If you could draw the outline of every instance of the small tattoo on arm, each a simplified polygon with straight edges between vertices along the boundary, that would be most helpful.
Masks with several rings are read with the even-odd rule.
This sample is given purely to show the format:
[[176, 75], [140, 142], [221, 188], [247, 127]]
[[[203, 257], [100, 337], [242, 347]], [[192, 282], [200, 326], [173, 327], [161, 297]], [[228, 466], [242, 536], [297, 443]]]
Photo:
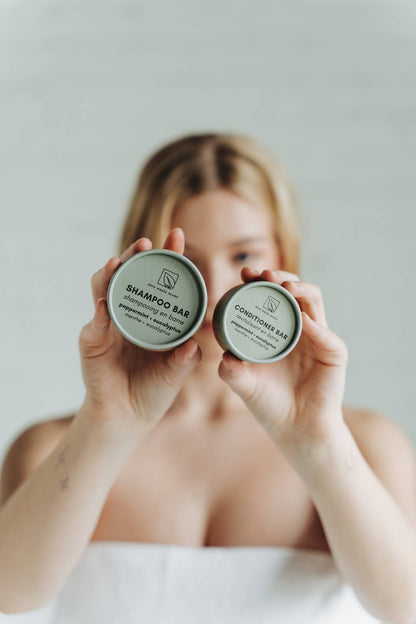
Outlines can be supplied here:
[[67, 444], [64, 449], [60, 452], [59, 456], [54, 468], [56, 471], [61, 465], [65, 467], [66, 461], [65, 455], [68, 449], [68, 444]]
[[[58, 458], [55, 464], [54, 469], [56, 471], [61, 467], [66, 468], [66, 454], [69, 447], [68, 443], [66, 445], [60, 452], [58, 456]], [[61, 490], [68, 489], [69, 487], [69, 477], [68, 475], [58, 481], [60, 481], [60, 486]]]

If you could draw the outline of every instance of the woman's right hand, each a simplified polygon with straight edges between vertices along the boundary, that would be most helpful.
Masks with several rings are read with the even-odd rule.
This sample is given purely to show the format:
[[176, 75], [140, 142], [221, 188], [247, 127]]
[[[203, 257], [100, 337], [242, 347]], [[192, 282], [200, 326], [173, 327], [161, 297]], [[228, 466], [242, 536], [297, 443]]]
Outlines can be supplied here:
[[[196, 341], [192, 338], [173, 350], [164, 352], [147, 351], [127, 341], [118, 331], [109, 316], [106, 302], [108, 285], [114, 272], [122, 263], [135, 254], [153, 248], [150, 239], [142, 238], [131, 245], [119, 258], [113, 256], [91, 279], [94, 302], [96, 307], [94, 317], [81, 331], [79, 342], [83, 377], [86, 387], [86, 395], [83, 407], [90, 417], [103, 423], [118, 423], [130, 429], [132, 425], [139, 424], [152, 429], [169, 409], [188, 376], [200, 361], [201, 353]], [[164, 248], [183, 253], [184, 247], [184, 234], [180, 228], [174, 228], [165, 239]]]

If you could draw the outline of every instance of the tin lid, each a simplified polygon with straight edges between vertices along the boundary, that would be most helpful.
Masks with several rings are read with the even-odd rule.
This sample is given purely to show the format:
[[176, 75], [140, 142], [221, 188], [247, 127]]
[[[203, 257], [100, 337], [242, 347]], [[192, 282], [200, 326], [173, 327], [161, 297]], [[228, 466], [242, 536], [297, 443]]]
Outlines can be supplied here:
[[149, 350], [165, 350], [173, 348], [184, 342], [197, 331], [205, 316], [207, 305], [207, 294], [205, 284], [200, 273], [193, 263], [181, 254], [169, 250], [154, 249], [137, 253], [119, 266], [112, 278], [108, 288], [107, 304], [110, 316], [117, 328], [124, 337], [135, 344]]
[[214, 311], [213, 326], [216, 337], [220, 344], [240, 359], [256, 363], [273, 362], [283, 358], [294, 348], [300, 337], [302, 329], [302, 320], [300, 308], [295, 298], [285, 289], [281, 286], [267, 281], [255, 281], [232, 288], [219, 301]]

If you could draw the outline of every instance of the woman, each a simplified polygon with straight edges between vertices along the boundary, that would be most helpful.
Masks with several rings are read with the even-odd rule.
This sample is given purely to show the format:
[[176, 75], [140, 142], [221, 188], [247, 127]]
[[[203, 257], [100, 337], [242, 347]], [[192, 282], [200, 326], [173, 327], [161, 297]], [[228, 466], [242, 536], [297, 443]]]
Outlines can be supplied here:
[[[414, 458], [411, 446], [397, 425], [382, 415], [342, 406], [347, 358], [347, 347], [327, 326], [320, 288], [298, 280], [298, 231], [290, 187], [280, 168], [259, 144], [244, 136], [207, 134], [184, 137], [160, 149], [144, 166], [122, 233], [120, 257], [113, 257], [91, 278], [96, 313], [80, 334], [80, 351], [86, 391], [84, 403], [75, 415], [37, 424], [20, 435], [7, 453], [2, 474], [2, 507], [0, 514], [0, 610], [8, 613], [38, 609], [56, 596], [81, 558], [89, 541], [133, 542], [190, 546], [258, 546], [327, 552], [368, 613], [390, 622], [411, 622], [416, 615], [416, 510], [414, 486]], [[171, 352], [147, 352], [127, 342], [111, 323], [106, 304], [107, 287], [114, 272], [126, 259], [153, 245], [186, 254], [200, 269], [208, 289], [208, 309], [205, 322], [195, 336]], [[295, 296], [302, 310], [303, 328], [300, 343], [285, 359], [268, 365], [249, 364], [221, 351], [212, 332], [212, 312], [221, 294], [236, 284], [262, 278], [282, 285]]]

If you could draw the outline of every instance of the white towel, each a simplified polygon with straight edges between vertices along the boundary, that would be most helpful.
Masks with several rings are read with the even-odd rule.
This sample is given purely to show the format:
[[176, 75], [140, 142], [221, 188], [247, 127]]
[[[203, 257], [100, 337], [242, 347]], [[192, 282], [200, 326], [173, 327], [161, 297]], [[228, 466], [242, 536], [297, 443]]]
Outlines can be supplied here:
[[379, 622], [365, 611], [356, 598], [354, 592], [343, 582], [329, 554], [319, 551], [274, 547], [200, 547], [122, 542], [92, 542], [75, 568], [55, 600], [42, 609], [26, 613], [13, 615], [0, 614], [0, 624], [223, 624], [372, 624]]

